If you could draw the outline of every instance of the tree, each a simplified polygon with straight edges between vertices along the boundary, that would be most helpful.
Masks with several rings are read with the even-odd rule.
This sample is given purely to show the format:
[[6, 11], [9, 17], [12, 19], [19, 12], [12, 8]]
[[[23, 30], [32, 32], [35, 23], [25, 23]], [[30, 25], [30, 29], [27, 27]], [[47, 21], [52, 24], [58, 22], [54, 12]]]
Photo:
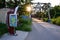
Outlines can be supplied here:
[[50, 8], [50, 13], [52, 18], [56, 18], [56, 17], [60, 16], [60, 6], [55, 6], [54, 8], [53, 6], [51, 10]]
[[5, 6], [5, 0], [0, 0], [0, 8], [6, 7]]

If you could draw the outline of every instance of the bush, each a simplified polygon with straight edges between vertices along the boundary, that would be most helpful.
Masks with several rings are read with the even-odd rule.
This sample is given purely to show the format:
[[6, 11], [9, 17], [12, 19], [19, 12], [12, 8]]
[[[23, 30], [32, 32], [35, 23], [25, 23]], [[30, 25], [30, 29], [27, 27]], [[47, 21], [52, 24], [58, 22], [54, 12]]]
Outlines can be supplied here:
[[56, 19], [51, 19], [51, 23], [56, 24]]
[[8, 30], [6, 24], [0, 23], [0, 37], [4, 34], [8, 32]]
[[56, 20], [56, 24], [59, 25], [60, 25], [60, 17], [57, 17]]
[[31, 30], [31, 25], [23, 24], [19, 26], [15, 29], [18, 30], [26, 31], [30, 32]]
[[19, 24], [17, 28], [15, 29], [18, 30], [27, 31], [31, 31], [32, 29], [31, 28], [32, 20], [29, 18], [23, 19], [25, 18], [20, 18], [19, 20]]
[[[58, 18], [53, 18], [51, 19], [51, 23], [58, 25], [60, 25], [60, 17], [56, 17]], [[43, 21], [47, 22], [48, 20], [48, 18], [44, 18]]]
[[44, 18], [43, 21], [48, 22], [48, 18]]
[[32, 30], [31, 27], [31, 25], [23, 24], [19, 26], [15, 29], [17, 30], [28, 31], [28, 32]]
[[51, 23], [55, 24], [60, 25], [60, 17], [55, 18], [51, 19]]

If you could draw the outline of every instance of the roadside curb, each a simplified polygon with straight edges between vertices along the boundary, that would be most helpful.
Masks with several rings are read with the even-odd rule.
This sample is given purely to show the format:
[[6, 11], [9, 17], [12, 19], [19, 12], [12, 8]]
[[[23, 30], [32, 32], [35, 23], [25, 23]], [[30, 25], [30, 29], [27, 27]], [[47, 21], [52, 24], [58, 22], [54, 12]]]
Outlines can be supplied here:
[[9, 35], [7, 33], [3, 35], [0, 39], [1, 40], [25, 40], [27, 37], [29, 33], [30, 32], [20, 31], [16, 31], [17, 36]]

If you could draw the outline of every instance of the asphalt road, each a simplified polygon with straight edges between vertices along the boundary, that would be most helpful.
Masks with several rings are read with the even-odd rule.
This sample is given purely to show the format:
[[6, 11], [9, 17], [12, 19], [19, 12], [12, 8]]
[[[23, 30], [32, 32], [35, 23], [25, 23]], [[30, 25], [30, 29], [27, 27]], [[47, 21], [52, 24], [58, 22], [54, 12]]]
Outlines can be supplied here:
[[27, 37], [26, 40], [60, 40], [60, 27], [58, 26], [53, 25], [51, 24], [45, 23], [35, 19], [33, 19], [32, 26], [32, 30]]

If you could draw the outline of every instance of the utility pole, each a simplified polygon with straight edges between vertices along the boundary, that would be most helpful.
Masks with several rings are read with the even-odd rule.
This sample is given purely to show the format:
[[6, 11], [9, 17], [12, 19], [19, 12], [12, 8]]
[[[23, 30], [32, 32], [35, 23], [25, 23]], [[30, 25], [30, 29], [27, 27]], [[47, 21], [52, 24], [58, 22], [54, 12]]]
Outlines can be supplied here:
[[49, 4], [48, 11], [48, 19], [49, 17], [48, 22], [52, 21], [51, 20], [50, 11], [50, 8], [51, 4], [49, 2], [48, 6]]

